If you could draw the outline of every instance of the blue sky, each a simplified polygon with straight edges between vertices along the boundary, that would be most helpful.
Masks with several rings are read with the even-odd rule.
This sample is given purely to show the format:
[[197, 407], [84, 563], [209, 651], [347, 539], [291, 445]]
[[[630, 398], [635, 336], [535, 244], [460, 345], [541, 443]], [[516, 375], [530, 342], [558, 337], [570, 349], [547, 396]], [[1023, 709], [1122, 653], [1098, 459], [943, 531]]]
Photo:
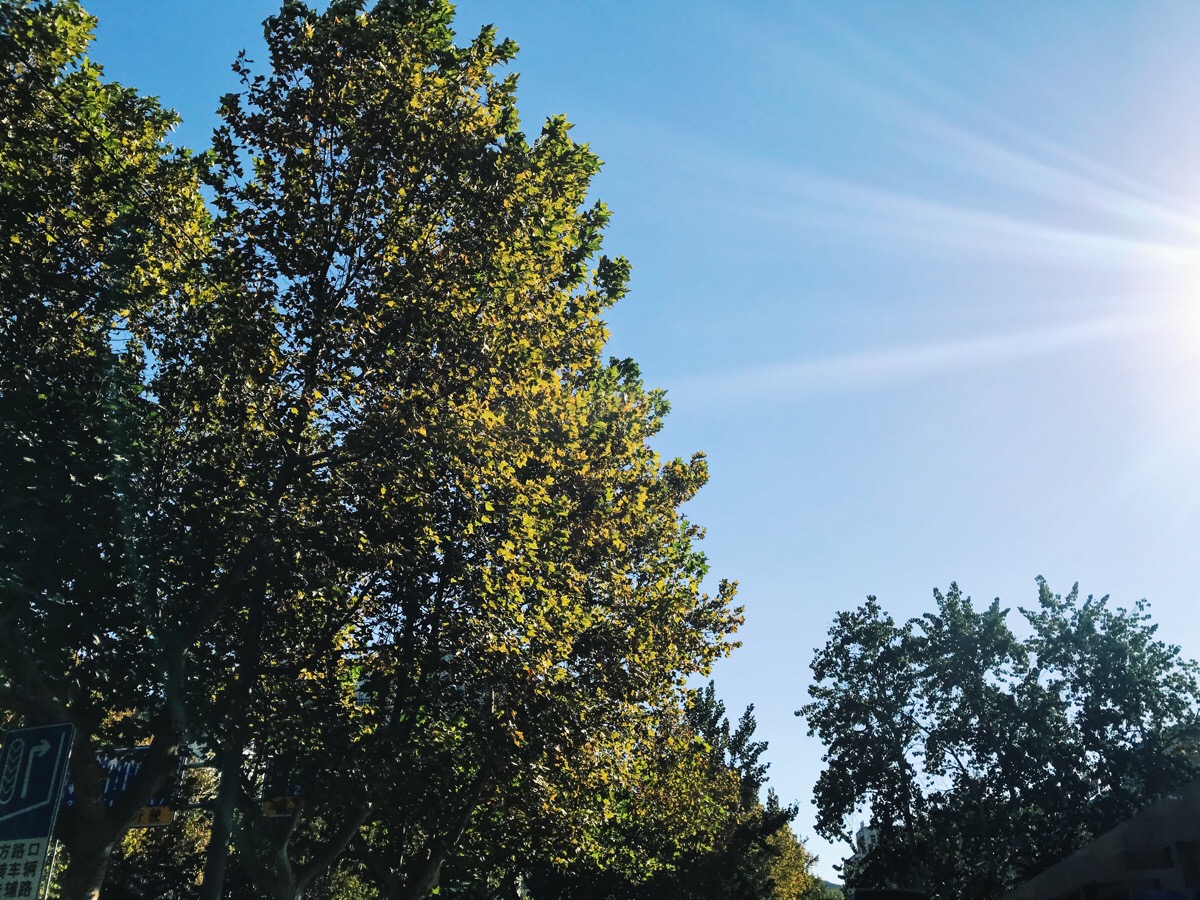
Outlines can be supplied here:
[[[842, 853], [812, 836], [810, 797], [822, 750], [791, 712], [805, 700], [809, 660], [836, 613], [874, 594], [897, 616], [919, 615], [952, 579], [978, 599], [1031, 604], [1039, 573], [1062, 593], [1072, 586], [1125, 603], [1147, 596], [1167, 638], [1200, 657], [1200, 416], [1200, 165], [1200, 69], [1195, 52], [1200, 6], [1186, 3], [753, 3], [475, 0], [459, 4], [458, 32], [466, 38], [488, 21], [519, 43], [520, 107], [529, 132], [547, 115], [564, 112], [607, 163], [593, 190], [615, 210], [605, 249], [633, 260], [632, 294], [611, 314], [612, 354], [637, 358], [649, 383], [666, 389], [674, 407], [659, 445], [663, 454], [709, 453], [713, 480], [687, 512], [705, 527], [714, 577], [737, 578], [747, 610], [743, 647], [715, 673], [732, 714], [753, 702], [779, 794], [802, 805], [797, 824], [829, 876]], [[260, 0], [93, 0], [85, 5], [102, 19], [94, 55], [112, 77], [159, 96], [184, 116], [179, 143], [205, 147], [218, 96], [236, 86], [228, 67], [237, 49], [260, 47], [259, 23], [275, 6]]]

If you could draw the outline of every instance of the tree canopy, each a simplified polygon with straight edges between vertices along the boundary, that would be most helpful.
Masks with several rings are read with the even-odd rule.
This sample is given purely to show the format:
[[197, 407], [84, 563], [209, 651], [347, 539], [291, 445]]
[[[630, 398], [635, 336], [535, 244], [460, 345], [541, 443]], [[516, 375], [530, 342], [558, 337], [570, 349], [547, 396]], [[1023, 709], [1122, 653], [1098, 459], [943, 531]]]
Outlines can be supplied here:
[[794, 900], [812, 889], [811, 857], [789, 828], [797, 808], [781, 806], [772, 791], [762, 796], [767, 780], [766, 743], [754, 739], [757, 724], [750, 706], [732, 726], [712, 683], [694, 692], [673, 741], [658, 756], [657, 768], [632, 786], [623, 787], [613, 796], [613, 812], [594, 839], [599, 852], [587, 860], [545, 861], [525, 869], [526, 881], [532, 897], [586, 900], [685, 900]]
[[1144, 600], [1129, 609], [1113, 606], [1107, 597], [1081, 599], [1077, 586], [1063, 597], [1038, 578], [1037, 606], [1020, 610], [1025, 638], [1014, 633], [998, 600], [980, 610], [955, 586], [934, 593], [936, 610], [898, 624], [873, 597], [856, 610], [840, 613], [812, 664], [811, 701], [798, 712], [826, 745], [825, 766], [815, 789], [820, 834], [848, 840], [856, 818], [865, 818], [878, 835], [878, 846], [847, 866], [848, 885], [920, 888], [939, 898], [992, 898], [1047, 867], [1180, 784], [1200, 776], [1197, 663], [1180, 657], [1179, 648], [1159, 640]]
[[[494, 74], [517, 50], [489, 28], [460, 46], [445, 0], [335, 0], [322, 10], [290, 0], [264, 24], [269, 59], [234, 63], [243, 87], [222, 99], [212, 148], [197, 157], [167, 144], [172, 113], [112, 82], [85, 56], [93, 22], [74, 0], [15, 0], [0, 5], [0, 217], [0, 517], [0, 697], [19, 722], [73, 721], [76, 805], [63, 816], [66, 898], [97, 897], [109, 857], [145, 801], [171, 777], [188, 746], [218, 769], [201, 897], [219, 896], [231, 836], [240, 873], [264, 896], [296, 899], [344, 860], [382, 897], [425, 897], [461, 848], [485, 843], [516, 858], [535, 843], [565, 863], [612, 813], [607, 799], [633, 791], [659, 765], [688, 704], [687, 681], [730, 650], [740, 618], [730, 582], [706, 595], [700, 530], [678, 512], [707, 479], [703, 456], [661, 461], [649, 445], [668, 409], [663, 393], [645, 388], [633, 361], [604, 358], [604, 311], [625, 293], [629, 263], [599, 254], [609, 210], [586, 197], [600, 161], [555, 117], [528, 138], [517, 115], [514, 77]], [[112, 808], [104, 806], [98, 754], [141, 743], [150, 748], [131, 790]], [[287, 814], [264, 816], [259, 797], [268, 771], [288, 785]]]

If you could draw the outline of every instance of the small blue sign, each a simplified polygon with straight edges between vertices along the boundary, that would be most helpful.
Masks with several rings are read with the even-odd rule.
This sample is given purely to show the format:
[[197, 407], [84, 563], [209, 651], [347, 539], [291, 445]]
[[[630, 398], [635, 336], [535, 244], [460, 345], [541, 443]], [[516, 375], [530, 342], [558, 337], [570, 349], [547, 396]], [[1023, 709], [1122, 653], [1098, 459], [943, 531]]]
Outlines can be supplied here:
[[261, 804], [263, 815], [268, 818], [286, 817], [294, 814], [301, 794], [300, 786], [292, 782], [287, 767], [277, 760], [268, 767], [264, 780]]

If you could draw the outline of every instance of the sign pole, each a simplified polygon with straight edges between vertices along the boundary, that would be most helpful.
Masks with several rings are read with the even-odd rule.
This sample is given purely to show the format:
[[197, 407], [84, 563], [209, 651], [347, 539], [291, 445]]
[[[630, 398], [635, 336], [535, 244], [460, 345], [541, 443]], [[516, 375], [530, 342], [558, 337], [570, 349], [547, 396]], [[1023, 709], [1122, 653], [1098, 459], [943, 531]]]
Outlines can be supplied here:
[[53, 846], [49, 868], [43, 884], [40, 890], [40, 894], [43, 900], [48, 900], [50, 893], [57, 854], [60, 842], [56, 839], [53, 844]]

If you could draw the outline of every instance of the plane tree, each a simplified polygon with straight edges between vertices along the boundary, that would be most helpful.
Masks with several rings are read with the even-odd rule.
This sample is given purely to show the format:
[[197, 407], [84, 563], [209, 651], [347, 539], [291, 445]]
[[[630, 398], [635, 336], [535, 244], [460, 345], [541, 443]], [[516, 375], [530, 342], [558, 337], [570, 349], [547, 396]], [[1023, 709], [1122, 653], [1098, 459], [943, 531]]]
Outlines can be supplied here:
[[[5, 626], [0, 660], [5, 698], [23, 721], [74, 720], [80, 733], [72, 764], [80, 799], [69, 832], [64, 897], [96, 897], [109, 852], [190, 743], [212, 755], [219, 774], [201, 896], [220, 896], [231, 837], [240, 828], [238, 862], [267, 896], [296, 897], [348, 852], [360, 854], [389, 896], [424, 896], [473, 824], [548, 817], [582, 830], [603, 806], [585, 787], [637, 779], [637, 742], [650, 739], [657, 711], [676, 703], [686, 681], [727, 651], [740, 618], [728, 583], [706, 596], [698, 530], [677, 512], [707, 478], [703, 457], [662, 462], [648, 446], [667, 409], [663, 394], [645, 388], [632, 361], [605, 360], [603, 311], [624, 294], [629, 263], [598, 254], [608, 211], [586, 197], [599, 160], [556, 117], [527, 139], [515, 109], [515, 76], [496, 76], [517, 49], [488, 29], [459, 46], [448, 2], [337, 2], [320, 11], [291, 1], [265, 23], [268, 56], [262, 67], [240, 57], [241, 90], [223, 98], [212, 150], [195, 160], [164, 143], [172, 118], [154, 103], [109, 83], [84, 56], [91, 22], [73, 2], [4, 4], [5, 124], [15, 136], [0, 149], [5, 199], [2, 417], [14, 476], [4, 481]], [[137, 741], [152, 747], [135, 787], [112, 811], [102, 805], [96, 751]], [[269, 769], [281, 769], [298, 793], [288, 816], [262, 816], [257, 793]]]
[[[738, 620], [726, 585], [711, 599], [698, 590], [706, 567], [691, 543], [699, 532], [676, 513], [707, 477], [702, 458], [661, 463], [648, 445], [667, 408], [660, 393], [644, 390], [632, 362], [604, 360], [602, 311], [623, 293], [628, 264], [596, 255], [608, 210], [584, 202], [598, 160], [555, 118], [531, 141], [519, 129], [513, 81], [490, 73], [516, 50], [488, 29], [462, 48], [454, 45], [447, 4], [342, 4], [321, 13], [290, 3], [265, 26], [271, 69], [263, 75], [240, 63], [245, 89], [223, 102], [212, 171], [220, 259], [236, 273], [248, 307], [233, 315], [222, 353], [244, 340], [231, 322], [265, 321], [260, 338], [236, 357], [283, 425], [283, 445], [268, 437], [266, 469], [292, 479], [277, 508], [290, 516], [286, 541], [311, 532], [305, 567], [325, 548], [335, 617], [319, 642], [299, 635], [275, 642], [275, 648], [327, 646], [340, 627], [340, 672], [327, 683], [345, 689], [353, 672], [356, 703], [341, 708], [370, 724], [347, 732], [364, 764], [350, 825], [402, 815], [372, 830], [408, 848], [379, 878], [395, 896], [424, 895], [478, 806], [549, 794], [571, 773], [570, 759], [603, 760], [615, 773], [646, 709], [669, 702], [689, 673], [707, 670]], [[237, 380], [220, 373], [209, 387], [193, 376], [194, 352], [173, 350], [163, 373], [188, 409]], [[277, 865], [261, 879], [290, 896], [317, 870]], [[271, 614], [284, 628], [310, 629], [311, 587], [286, 615]], [[285, 750], [275, 727], [270, 752], [303, 756], [306, 710], [294, 708], [300, 738]], [[278, 850], [301, 834], [263, 823], [260, 836]], [[314, 670], [283, 667], [282, 694]], [[201, 310], [191, 346], [204, 344], [211, 328]], [[251, 646], [233, 639], [232, 665]], [[263, 702], [281, 693], [268, 685], [254, 692]], [[267, 603], [286, 605], [293, 584]], [[273, 591], [290, 562], [266, 579]]]

